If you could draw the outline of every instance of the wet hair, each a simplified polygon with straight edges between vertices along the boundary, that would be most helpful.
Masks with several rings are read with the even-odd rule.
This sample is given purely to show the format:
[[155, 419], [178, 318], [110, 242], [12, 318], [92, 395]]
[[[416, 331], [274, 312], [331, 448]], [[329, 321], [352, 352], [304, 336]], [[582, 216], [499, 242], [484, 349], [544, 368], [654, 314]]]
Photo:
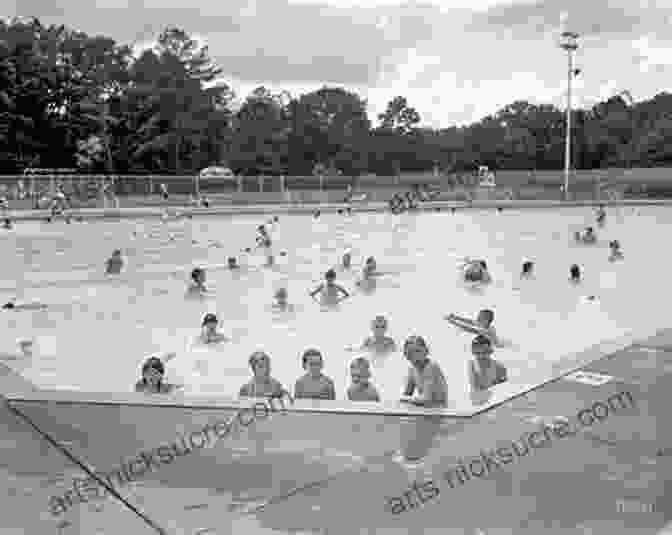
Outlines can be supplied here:
[[572, 279], [579, 279], [581, 274], [579, 266], [577, 264], [573, 264], [570, 268], [570, 275]]
[[387, 319], [385, 316], [381, 315], [377, 315], [373, 320], [372, 323], [373, 325], [378, 324], [383, 324], [383, 322], [387, 328], [388, 323]]
[[494, 312], [490, 309], [484, 309], [480, 311], [478, 315], [479, 317], [483, 317], [488, 323], [489, 324], [493, 322], [494, 320]]
[[197, 267], [192, 270], [191, 275], [192, 280], [193, 280], [198, 283], [198, 279], [203, 272], [204, 274], [204, 270], [201, 268]]
[[329, 269], [325, 274], [325, 279], [335, 279], [336, 277], [336, 273], [334, 269]]
[[305, 350], [302, 356], [302, 366], [304, 369], [307, 365], [308, 358], [311, 357], [315, 356], [319, 357], [322, 362], [323, 362], [323, 355], [318, 349], [312, 348]]
[[487, 264], [485, 260], [481, 260], [478, 262], [482, 269], [487, 270]]
[[[161, 359], [157, 357], [153, 356], [148, 358], [143, 364], [142, 369], [142, 383], [146, 385], [148, 380], [143, 376], [150, 370], [154, 370], [158, 372], [162, 377], [165, 375], [165, 366]], [[161, 386], [162, 380], [161, 378], [159, 381], [159, 386]]]
[[425, 340], [422, 336], [413, 335], [407, 338], [404, 343], [403, 350], [404, 355], [406, 355], [409, 345], [416, 345], [424, 349], [429, 355], [429, 348]]
[[227, 259], [227, 263], [230, 264], [236, 264], [237, 262], [237, 261], [236, 257], [228, 257]]
[[530, 273], [532, 270], [533, 266], [533, 262], [529, 261], [525, 261], [522, 266], [522, 272], [526, 274]]
[[248, 360], [249, 365], [253, 372], [255, 369], [256, 365], [259, 360], [264, 359], [268, 360], [270, 364], [270, 356], [262, 351], [256, 351], [251, 354]]
[[212, 313], [207, 313], [204, 317], [202, 323], [203, 327], [211, 323], [218, 323], [218, 319], [216, 315]]

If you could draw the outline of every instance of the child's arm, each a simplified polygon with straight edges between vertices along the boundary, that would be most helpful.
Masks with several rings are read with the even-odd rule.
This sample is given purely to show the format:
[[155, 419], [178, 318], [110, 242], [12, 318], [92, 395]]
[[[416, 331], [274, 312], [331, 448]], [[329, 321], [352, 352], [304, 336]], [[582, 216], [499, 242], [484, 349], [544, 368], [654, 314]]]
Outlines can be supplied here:
[[469, 361], [468, 366], [468, 373], [469, 383], [472, 390], [477, 391], [475, 390], [480, 390], [474, 367], [473, 361]]
[[309, 293], [310, 297], [314, 298], [316, 294], [318, 294], [323, 288], [323, 284], [319, 284], [313, 291]]
[[406, 383], [403, 392], [402, 396], [404, 397], [408, 397], [412, 396], [415, 389], [415, 383], [413, 378], [411, 374], [409, 373], [408, 377], [406, 379]]

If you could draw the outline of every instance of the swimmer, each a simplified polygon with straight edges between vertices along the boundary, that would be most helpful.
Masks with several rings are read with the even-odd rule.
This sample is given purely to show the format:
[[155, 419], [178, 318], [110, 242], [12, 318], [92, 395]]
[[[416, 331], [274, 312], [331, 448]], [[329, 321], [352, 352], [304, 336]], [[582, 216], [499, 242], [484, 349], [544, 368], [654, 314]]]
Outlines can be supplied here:
[[380, 396], [374, 385], [370, 383], [371, 374], [370, 363], [365, 357], [357, 357], [351, 362], [350, 369], [351, 383], [347, 390], [347, 397], [349, 401], [359, 401], [380, 402]]
[[320, 217], [321, 213], [320, 209], [316, 210], [315, 211], [313, 214], [314, 219], [318, 219]]
[[210, 203], [209, 199], [205, 196], [204, 195], [201, 199], [201, 206], [205, 208], [209, 208], [210, 204]]
[[227, 260], [227, 268], [231, 270], [241, 269], [239, 268], [241, 267], [237, 262], [237, 261], [236, 257], [228, 257]]
[[47, 308], [47, 305], [38, 302], [28, 303], [17, 303], [15, 299], [2, 305], [3, 310], [21, 311], [36, 310], [42, 310]]
[[533, 271], [534, 263], [531, 261], [525, 261], [522, 266], [521, 277], [522, 278], [531, 278], [533, 275]]
[[596, 212], [596, 220], [597, 224], [601, 227], [603, 227], [606, 219], [606, 213], [603, 205], [600, 205]]
[[494, 312], [490, 309], [483, 309], [478, 314], [475, 320], [453, 314], [443, 317], [457, 327], [465, 331], [484, 336], [490, 340], [494, 346], [498, 346], [502, 345], [497, 336], [496, 331], [493, 325], [494, 319]]
[[491, 356], [493, 352], [491, 341], [485, 336], [479, 335], [472, 341], [471, 348], [472, 354], [474, 358], [469, 362], [468, 367], [469, 383], [473, 391], [486, 390], [497, 384], [503, 383], [507, 381], [507, 371], [505, 366]]
[[278, 396], [282, 397], [287, 392], [280, 382], [270, 375], [271, 367], [271, 363], [269, 355], [262, 351], [256, 351], [249, 357], [248, 362], [253, 374], [252, 379], [240, 388], [239, 397], [259, 397]]
[[318, 399], [335, 400], [335, 388], [333, 379], [322, 373], [324, 364], [322, 354], [319, 350], [311, 348], [305, 351], [302, 356], [302, 366], [306, 373], [295, 382], [295, 397], [298, 399]]
[[199, 337], [200, 343], [208, 344], [227, 342], [231, 340], [218, 330], [219, 321], [216, 315], [212, 313], [209, 313], [204, 316], [202, 323], [202, 331]]
[[573, 264], [570, 268], [570, 281], [575, 284], [580, 282], [581, 278], [581, 272], [579, 267], [577, 264]]
[[13, 228], [12, 225], [11, 219], [7, 218], [5, 218], [3, 224], [3, 229], [10, 230]]
[[274, 263], [274, 258], [271, 251], [272, 241], [264, 225], [259, 225], [258, 230], [257, 228], [258, 235], [256, 239], [257, 247], [262, 248], [266, 254], [267, 262], [268, 267]]
[[433, 405], [445, 406], [448, 395], [445, 377], [439, 365], [428, 357], [430, 351], [423, 337], [419, 336], [411, 336], [405, 341], [403, 349], [404, 356], [411, 365], [406, 380], [401, 401], [419, 405]]
[[597, 242], [597, 238], [592, 227], [586, 227], [585, 232], [582, 234], [578, 232], [575, 232], [574, 237], [576, 242], [581, 242], [585, 244], [593, 244]]
[[620, 242], [617, 240], [612, 240], [609, 245], [611, 252], [608, 261], [613, 262], [619, 260], [623, 260], [624, 256], [620, 248]]
[[175, 354], [168, 354], [164, 359], [154, 356], [147, 359], [143, 364], [141, 372], [142, 378], [135, 384], [135, 391], [145, 393], [170, 393], [178, 389], [182, 388], [182, 385], [176, 385], [164, 383], [165, 369], [165, 363], [172, 358]]
[[205, 285], [206, 278], [206, 274], [205, 270], [199, 267], [195, 267], [191, 272], [190, 278], [191, 278], [189, 286], [187, 292], [192, 295], [195, 294], [200, 294], [207, 293], [207, 289]]
[[374, 276], [381, 275], [381, 273], [377, 271], [377, 265], [376, 261], [374, 257], [368, 257], [366, 260], [362, 270], [362, 279], [366, 279]]
[[361, 347], [362, 350], [372, 351], [376, 353], [386, 353], [396, 351], [396, 343], [394, 339], [386, 335], [388, 327], [387, 319], [381, 315], [377, 315], [371, 323], [372, 336], [367, 337], [364, 341]]
[[336, 304], [351, 295], [341, 286], [335, 283], [336, 277], [336, 273], [332, 268], [325, 273], [325, 282], [318, 285], [313, 291], [309, 293], [310, 297], [314, 299], [316, 295], [320, 294], [320, 302], [323, 304]]
[[275, 292], [274, 297], [275, 300], [272, 306], [273, 309], [279, 311], [290, 311], [294, 308], [292, 304], [288, 303], [288, 293], [285, 287], [281, 287]]
[[466, 259], [466, 264], [463, 269], [463, 277], [466, 282], [476, 282], [486, 284], [491, 282], [491, 277], [488, 271], [486, 260], [470, 260]]
[[121, 250], [117, 249], [112, 253], [112, 255], [106, 262], [106, 274], [120, 274], [121, 271], [124, 265], [124, 261], [123, 259]]
[[344, 269], [349, 269], [351, 266], [351, 257], [352, 257], [351, 253], [348, 249], [343, 255], [341, 261], [341, 267]]
[[165, 183], [161, 183], [160, 186], [160, 192], [162, 197], [164, 201], [169, 199], [169, 194], [167, 185]]

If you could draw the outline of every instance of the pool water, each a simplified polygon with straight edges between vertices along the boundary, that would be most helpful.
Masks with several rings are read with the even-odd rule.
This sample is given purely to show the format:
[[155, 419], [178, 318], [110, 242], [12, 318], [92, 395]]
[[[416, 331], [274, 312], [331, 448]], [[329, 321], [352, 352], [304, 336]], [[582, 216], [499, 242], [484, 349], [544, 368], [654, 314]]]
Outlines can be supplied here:
[[[308, 215], [283, 215], [272, 234], [276, 252], [287, 251], [272, 268], [264, 268], [261, 255], [241, 255], [241, 250], [254, 244], [256, 226], [266, 220], [264, 216], [226, 216], [178, 221], [132, 220], [66, 223], [23, 222], [0, 235], [0, 251], [5, 269], [0, 285], [0, 298], [45, 302], [50, 308], [42, 311], [1, 312], [0, 352], [18, 354], [18, 339], [35, 339], [34, 356], [8, 361], [11, 366], [42, 388], [129, 392], [140, 375], [139, 367], [148, 353], [175, 351], [179, 356], [168, 365], [168, 381], [185, 384], [189, 392], [234, 396], [251, 375], [246, 359], [258, 348], [272, 356], [272, 375], [291, 389], [302, 374], [301, 353], [310, 346], [321, 349], [325, 358], [325, 373], [334, 379], [338, 399], [344, 399], [349, 380], [349, 363], [355, 355], [344, 347], [362, 342], [370, 333], [370, 321], [379, 313], [389, 318], [389, 333], [400, 346], [411, 333], [424, 336], [446, 376], [451, 401], [467, 395], [467, 368], [471, 335], [459, 332], [442, 318], [449, 313], [473, 316], [482, 308], [493, 308], [498, 335], [509, 343], [494, 354], [508, 367], [512, 382], [533, 383], [541, 370], [571, 362], [572, 355], [594, 344], [640, 330], [647, 332], [670, 325], [665, 315], [671, 292], [664, 274], [672, 271], [672, 258], [665, 244], [672, 211], [664, 207], [611, 207], [596, 247], [573, 244], [572, 233], [595, 222], [591, 208], [551, 210], [468, 210], [451, 213], [322, 215], [318, 220]], [[324, 309], [307, 296], [329, 267], [336, 265], [345, 248], [353, 249], [353, 270], [339, 272], [337, 281], [354, 294], [335, 309]], [[372, 358], [372, 380], [385, 400], [398, 399], [409, 366], [399, 353]], [[494, 283], [477, 293], [458, 282], [457, 261], [465, 256], [487, 259]], [[234, 341], [211, 348], [191, 345], [205, 312], [216, 312], [222, 320], [222, 330]], [[190, 269], [198, 265], [209, 266], [207, 285], [217, 290], [214, 297], [198, 300], [184, 298]], [[394, 271], [365, 292], [354, 290], [359, 268], [368, 255], [376, 256], [379, 271]], [[117, 278], [103, 276], [104, 261], [116, 247], [123, 250], [128, 262], [126, 272]], [[270, 310], [275, 289], [285, 286], [298, 311], [283, 316]], [[620, 240], [626, 259], [615, 264], [607, 261], [611, 239]], [[535, 261], [536, 279], [520, 281], [519, 274], [523, 260]], [[221, 267], [229, 256], [238, 255], [246, 268], [235, 274]], [[585, 280], [576, 287], [568, 282], [570, 264], [580, 264]]]

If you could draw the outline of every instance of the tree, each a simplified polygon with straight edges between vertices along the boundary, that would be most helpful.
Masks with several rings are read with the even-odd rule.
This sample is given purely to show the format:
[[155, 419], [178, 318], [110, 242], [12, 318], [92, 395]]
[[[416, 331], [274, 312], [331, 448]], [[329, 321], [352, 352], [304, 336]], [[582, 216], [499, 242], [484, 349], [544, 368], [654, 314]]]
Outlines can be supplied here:
[[377, 115], [380, 122], [379, 129], [393, 131], [400, 135], [408, 135], [414, 133], [420, 120], [420, 116], [414, 108], [408, 106], [407, 99], [401, 96], [395, 96], [388, 104], [385, 112]]

